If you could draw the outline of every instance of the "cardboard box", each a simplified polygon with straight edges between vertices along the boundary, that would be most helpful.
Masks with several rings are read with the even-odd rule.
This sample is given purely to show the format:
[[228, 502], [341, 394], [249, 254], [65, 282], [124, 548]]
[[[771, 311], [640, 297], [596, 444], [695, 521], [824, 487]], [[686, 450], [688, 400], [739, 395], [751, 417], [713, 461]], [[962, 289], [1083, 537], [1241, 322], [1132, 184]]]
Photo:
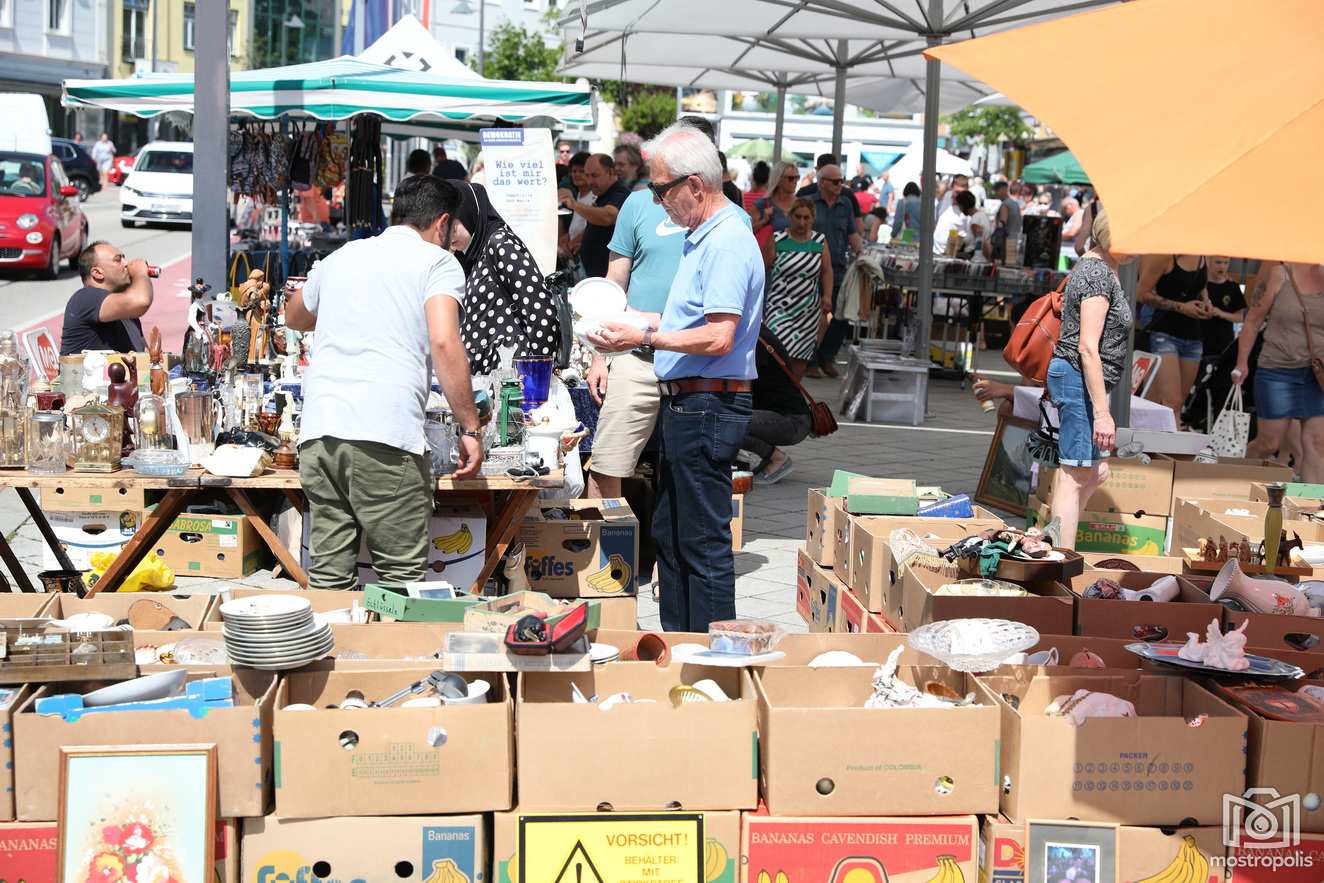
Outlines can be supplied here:
[[1318, 883], [1324, 863], [1324, 835], [1303, 835], [1298, 842], [1277, 844], [1258, 842], [1248, 837], [1242, 845], [1229, 847], [1228, 852], [1231, 873], [1229, 883]]
[[160, 592], [108, 592], [81, 599], [72, 594], [64, 593], [53, 595], [46, 615], [63, 619], [79, 613], [100, 613], [110, 616], [116, 621], [126, 619], [133, 604], [142, 600], [154, 601], [169, 609], [173, 615], [185, 621], [190, 629], [197, 630], [203, 628], [211, 613], [215, 596], [208, 594], [186, 595], [173, 595]]
[[925, 883], [936, 880], [975, 881], [977, 873], [977, 820], [972, 816], [889, 818], [788, 818], [745, 813], [740, 881], [747, 883], [779, 878], [794, 883]]
[[1024, 883], [1026, 876], [1026, 829], [1024, 824], [1013, 823], [997, 813], [981, 816], [979, 850], [979, 883]]
[[1172, 496], [1174, 501], [1183, 498], [1216, 498], [1245, 501], [1250, 499], [1250, 486], [1255, 483], [1290, 482], [1292, 478], [1292, 469], [1267, 460], [1222, 458], [1216, 463], [1197, 463], [1190, 459], [1174, 455], [1161, 455], [1153, 460], [1170, 459], [1173, 464]]
[[744, 494], [739, 494], [732, 497], [733, 514], [730, 526], [731, 527], [733, 551], [738, 552], [743, 549], [744, 531]]
[[533, 612], [540, 614], [550, 623], [557, 622], [575, 607], [581, 604], [588, 606], [587, 629], [594, 630], [600, 627], [600, 609], [597, 602], [588, 600], [572, 601], [555, 600], [542, 593], [531, 591], [526, 591], [485, 601], [467, 608], [464, 615], [464, 631], [493, 633], [502, 635], [523, 616]]
[[95, 477], [72, 472], [66, 474], [58, 484], [47, 486], [39, 492], [39, 502], [43, 512], [131, 511], [141, 512], [147, 508], [147, 493], [135, 480], [136, 474], [132, 472], [122, 473], [108, 485], [102, 476]]
[[[446, 581], [462, 592], [477, 591], [475, 585], [485, 563], [487, 517], [481, 509], [474, 507], [436, 506], [429, 523], [428, 564], [423, 579], [427, 581]], [[358, 574], [361, 585], [379, 582], [380, 577], [372, 565], [371, 555], [365, 538], [361, 543], [358, 555]], [[305, 523], [310, 524], [312, 519], [306, 519]]]
[[636, 594], [638, 585], [639, 522], [624, 499], [580, 500], [541, 502], [527, 513], [518, 535], [527, 550], [525, 569], [532, 589], [558, 598], [605, 597]]
[[997, 767], [1000, 712], [994, 701], [971, 676], [939, 666], [899, 667], [898, 676], [918, 688], [935, 680], [963, 695], [974, 692], [976, 705], [946, 709], [870, 709], [863, 707], [873, 692], [874, 668], [822, 669], [768, 668], [753, 676], [759, 699], [760, 760], [764, 801], [772, 814], [825, 816], [994, 813], [998, 805]]
[[[1203, 635], [1210, 621], [1222, 619], [1223, 606], [1209, 600], [1209, 596], [1188, 579], [1170, 574], [1091, 570], [1073, 578], [1070, 585], [1076, 596], [1076, 633], [1082, 635], [1145, 640], [1134, 631], [1138, 628], [1157, 627], [1164, 630], [1163, 637], [1151, 640], [1184, 641], [1186, 633], [1193, 632]], [[1163, 577], [1171, 577], [1177, 581], [1180, 593], [1176, 602], [1149, 602], [1084, 598], [1083, 593], [1098, 579], [1106, 578], [1129, 590], [1145, 590]]]
[[414, 598], [377, 583], [368, 583], [362, 594], [364, 607], [387, 621], [441, 623], [462, 623], [465, 611], [487, 600], [483, 595], [465, 595], [451, 599]]
[[[1181, 557], [1134, 555], [1127, 554], [1126, 561], [1141, 570], [1147, 572], [1170, 574], [1182, 574], [1184, 570], [1184, 563]], [[1110, 569], [1102, 567], [1102, 563], [1119, 557], [1116, 553], [1106, 552], [1080, 552], [1086, 563], [1086, 570], [1095, 569]]]
[[[28, 700], [34, 688], [16, 684], [14, 686], [0, 686], [0, 735], [4, 736], [0, 740], [0, 822], [11, 821], [16, 818], [15, 803], [14, 756], [12, 715]], [[4, 853], [4, 848], [0, 845], [0, 858]], [[0, 834], [0, 842], [3, 842], [3, 834]], [[5, 866], [0, 862], [0, 869]]]
[[[274, 716], [274, 736], [278, 762], [275, 784], [276, 813], [283, 818], [309, 818], [351, 815], [397, 815], [504, 810], [512, 807], [514, 737], [511, 705], [503, 676], [485, 676], [490, 688], [487, 703], [421, 708], [332, 709], [327, 706], [342, 702], [350, 691], [358, 691], [369, 701], [381, 700], [427, 676], [436, 665], [420, 665], [395, 670], [299, 672], [288, 675], [278, 689]], [[287, 711], [289, 704], [313, 704], [317, 711]], [[438, 745], [429, 741], [436, 730], [444, 731]]]
[[[1210, 883], [1211, 879], [1219, 883], [1223, 880], [1223, 863], [1226, 857], [1222, 827], [1190, 827], [1171, 829], [1122, 826], [1118, 828], [1118, 854], [1117, 865], [1121, 881], [1139, 881], [1159, 878], [1170, 869], [1175, 873], [1174, 880], [1185, 880], [1191, 883]], [[1185, 862], [1183, 849], [1189, 852], [1195, 849], [1209, 866], [1208, 872], [1202, 880], [1183, 870]]]
[[834, 563], [841, 579], [858, 595], [869, 611], [887, 614], [892, 621], [898, 620], [900, 601], [896, 588], [899, 575], [889, 540], [892, 531], [900, 529], [912, 530], [922, 538], [932, 539], [935, 547], [942, 548], [954, 541], [990, 528], [1005, 526], [1003, 520], [982, 507], [976, 507], [974, 519], [862, 517], [850, 518], [846, 533], [850, 540], [836, 542]]
[[242, 883], [291, 883], [307, 881], [429, 881], [484, 881], [486, 870], [486, 837], [482, 815], [456, 815], [452, 816], [416, 816], [393, 818], [357, 817], [293, 820], [270, 817], [245, 820], [242, 842]]
[[236, 579], [250, 575], [265, 564], [269, 552], [256, 530], [243, 515], [181, 514], [157, 542], [155, 550], [179, 576]]
[[335, 643], [330, 655], [336, 659], [336, 666], [354, 665], [359, 661], [403, 661], [422, 665], [435, 661], [435, 656], [443, 647], [446, 633], [459, 630], [459, 623], [392, 622], [358, 624], [338, 623], [331, 625]]
[[[272, 768], [271, 707], [275, 697], [277, 678], [273, 673], [241, 668], [232, 670], [235, 707], [213, 709], [200, 719], [183, 710], [94, 714], [69, 723], [59, 716], [40, 716], [32, 709], [37, 698], [62, 692], [82, 692], [76, 684], [48, 685], [33, 692], [13, 717], [14, 733], [17, 816], [21, 821], [46, 820], [57, 817], [60, 750], [61, 746], [100, 745], [157, 745], [215, 743], [217, 748], [220, 815], [231, 818], [257, 816], [265, 813], [268, 777]], [[188, 674], [189, 681], [215, 675], [202, 671]]]
[[[1086, 673], [1079, 669], [1068, 668], [1071, 660], [1078, 652], [1088, 651], [1100, 657], [1108, 669], [1138, 670], [1143, 669], [1148, 670], [1149, 664], [1144, 662], [1141, 657], [1125, 649], [1127, 645], [1136, 642], [1133, 638], [1116, 638], [1067, 635], [1041, 635], [1038, 643], [1025, 652], [1029, 654], [1054, 649], [1058, 651], [1058, 667], [1065, 670], [1057, 673]], [[1158, 672], [1181, 676], [1181, 672], [1173, 667], [1164, 665]]]
[[[1174, 482], [1174, 463], [1163, 457], [1154, 457], [1147, 464], [1135, 459], [1113, 457], [1108, 460], [1109, 476], [1089, 499], [1090, 511], [1166, 517], [1171, 514]], [[1049, 503], [1056, 469], [1041, 467], [1037, 495], [1041, 501]]]
[[[734, 811], [643, 813], [528, 813], [518, 810], [493, 815], [492, 880], [496, 883], [588, 883], [650, 879], [706, 883], [736, 883], [741, 853], [741, 813]], [[576, 877], [574, 862], [592, 867]]]
[[203, 627], [206, 631], [221, 631], [225, 623], [222, 607], [228, 601], [254, 596], [280, 594], [296, 594], [300, 598], [308, 601], [314, 613], [324, 613], [351, 608], [356, 604], [367, 609], [364, 592], [309, 589], [291, 590], [238, 586], [234, 586], [216, 595]]
[[0, 591], [0, 618], [34, 618], [42, 616], [49, 616], [49, 609], [59, 595], [43, 593], [9, 592]]
[[[910, 648], [906, 642], [907, 636], [894, 633], [876, 633], [852, 634], [838, 633], [801, 633], [784, 635], [776, 646], [776, 650], [785, 654], [782, 658], [768, 663], [760, 668], [804, 667], [827, 651], [845, 651], [853, 654], [873, 669], [882, 664], [892, 650], [898, 647], [904, 648], [898, 662], [902, 665], [936, 665], [938, 660]], [[621, 648], [633, 646], [644, 633], [640, 631], [599, 629], [593, 635], [593, 640]], [[655, 632], [654, 634], [673, 647], [679, 644], [694, 644], [709, 645], [709, 636], [705, 633]]]
[[838, 622], [839, 594], [846, 589], [833, 577], [833, 573], [817, 564], [803, 548], [797, 557], [796, 610], [809, 627], [810, 632], [820, 633], [837, 631]]
[[806, 526], [806, 552], [815, 563], [825, 567], [831, 567], [833, 563], [833, 547], [839, 522], [848, 518], [842, 499], [829, 496], [827, 490], [822, 488], [808, 490]]
[[1013, 620], [1032, 626], [1042, 634], [1072, 634], [1074, 611], [1073, 606], [1074, 596], [1065, 585], [1047, 581], [1025, 585], [1031, 595], [1024, 597], [967, 597], [934, 595], [933, 591], [956, 579], [909, 565], [902, 568], [901, 588], [902, 600], [899, 613], [900, 623], [907, 632], [929, 622], [960, 618], [996, 618]]
[[[1131, 672], [1077, 675], [1040, 675], [1027, 679], [998, 675], [978, 679], [997, 698], [1002, 710], [1001, 774], [1005, 777], [1000, 811], [1010, 819], [1075, 819], [1137, 825], [1176, 825], [1190, 818], [1198, 824], [1221, 823], [1223, 795], [1244, 793], [1246, 716], [1188, 679]], [[1094, 718], [1077, 727], [1064, 717], [1048, 717], [1042, 712], [1055, 698], [1082, 689], [1106, 692], [1135, 703], [1138, 718]], [[1209, 715], [1198, 728], [1186, 723], [1201, 714]], [[1004, 697], [1009, 694], [1018, 698], [1016, 709]]]
[[[516, 707], [517, 729], [525, 736], [518, 741], [519, 805], [526, 810], [558, 809], [592, 811], [606, 806], [617, 811], [679, 808], [686, 811], [753, 808], [757, 800], [757, 704], [753, 685], [747, 670], [686, 665], [609, 665], [582, 673], [520, 674]], [[672, 705], [667, 695], [674, 685], [712, 678], [733, 701]], [[619, 704], [603, 712], [596, 703], [578, 704], [571, 702], [571, 684], [577, 685], [584, 695], [603, 699], [622, 692], [654, 702]]]
[[855, 514], [891, 515], [916, 515], [919, 505], [916, 482], [912, 479], [879, 478], [836, 469], [828, 493], [834, 497], [844, 498], [845, 511]]
[[1224, 610], [1224, 629], [1239, 628], [1243, 622], [1249, 621], [1245, 631], [1250, 646], [1266, 648], [1268, 655], [1279, 656], [1285, 651], [1317, 650], [1324, 649], [1324, 618], [1240, 612]]
[[597, 628], [606, 628], [616, 630], [635, 630], [638, 625], [638, 597], [633, 595], [628, 597], [606, 598], [599, 598], [590, 603], [598, 609]]
[[[1166, 547], [1169, 519], [1164, 516], [1134, 515], [1109, 512], [1081, 511], [1077, 529], [1076, 550], [1083, 554], [1087, 552], [1104, 553], [1111, 556], [1122, 555], [1161, 556]], [[1027, 510], [1027, 526], [1044, 526], [1052, 518], [1048, 503], [1041, 502]]]
[[848, 589], [841, 586], [838, 591], [837, 610], [837, 625], [835, 630], [851, 634], [864, 634], [868, 628], [868, 612], [858, 597]]
[[[1172, 553], [1180, 556], [1181, 548], [1197, 547], [1199, 538], [1212, 536], [1216, 539], [1223, 521], [1242, 529], [1257, 541], [1263, 538], [1263, 522], [1269, 504], [1263, 502], [1217, 498], [1180, 498], [1174, 504], [1173, 541]], [[1284, 528], [1290, 532], [1299, 529], [1305, 520], [1299, 511], [1288, 507], [1285, 503], [1283, 508]]]
[[[90, 556], [98, 552], [106, 552], [117, 555], [142, 524], [144, 516], [140, 510], [125, 509], [100, 511], [49, 511], [45, 514], [57, 540], [75, 568], [81, 570], [91, 569]], [[44, 569], [60, 569], [61, 565], [48, 545], [42, 543], [42, 565]]]
[[[45, 822], [16, 822], [0, 824], [0, 874], [5, 874], [0, 880], [21, 883], [53, 883], [57, 880], [58, 822]], [[218, 820], [214, 847], [215, 883], [239, 883], [239, 849], [238, 824], [233, 820]]]

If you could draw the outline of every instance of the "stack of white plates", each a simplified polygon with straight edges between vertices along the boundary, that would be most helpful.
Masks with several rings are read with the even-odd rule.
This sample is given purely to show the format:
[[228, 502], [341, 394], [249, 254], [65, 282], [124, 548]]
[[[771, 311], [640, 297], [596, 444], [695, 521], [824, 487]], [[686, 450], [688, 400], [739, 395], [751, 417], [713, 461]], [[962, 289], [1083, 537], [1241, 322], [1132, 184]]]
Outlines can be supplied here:
[[266, 670], [283, 670], [299, 668], [326, 655], [333, 647], [334, 641], [330, 625], [316, 623], [309, 600], [290, 595], [261, 595], [232, 600], [221, 605], [226, 650], [231, 663]]

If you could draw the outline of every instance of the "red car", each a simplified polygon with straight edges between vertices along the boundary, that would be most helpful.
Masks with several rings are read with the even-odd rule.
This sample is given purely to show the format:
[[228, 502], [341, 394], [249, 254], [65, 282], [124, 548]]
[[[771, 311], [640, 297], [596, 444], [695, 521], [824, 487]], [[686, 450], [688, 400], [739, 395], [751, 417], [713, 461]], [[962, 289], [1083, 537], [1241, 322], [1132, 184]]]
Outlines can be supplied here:
[[76, 266], [78, 256], [88, 240], [88, 223], [82, 211], [77, 188], [68, 179], [59, 161], [53, 156], [14, 152], [0, 151], [0, 270], [19, 269], [36, 269], [45, 280], [57, 278], [62, 261], [67, 259], [72, 267]]
[[115, 157], [111, 167], [107, 174], [107, 178], [108, 182], [116, 186], [121, 186], [134, 166], [135, 159], [135, 155], [129, 155]]

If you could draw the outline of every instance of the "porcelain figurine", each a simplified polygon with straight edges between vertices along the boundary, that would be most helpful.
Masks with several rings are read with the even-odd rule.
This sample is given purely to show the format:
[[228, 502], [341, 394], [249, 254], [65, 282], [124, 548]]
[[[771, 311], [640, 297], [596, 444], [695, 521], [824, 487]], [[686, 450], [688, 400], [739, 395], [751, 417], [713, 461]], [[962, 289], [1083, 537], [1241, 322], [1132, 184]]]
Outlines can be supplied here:
[[1259, 613], [1306, 616], [1319, 616], [1319, 611], [1312, 607], [1304, 593], [1294, 586], [1277, 579], [1258, 579], [1247, 576], [1241, 570], [1236, 559], [1227, 562], [1216, 577], [1210, 592], [1210, 599], [1238, 609]]
[[[874, 694], [865, 702], [865, 708], [874, 709], [897, 708], [949, 708], [973, 703], [973, 693], [955, 700], [946, 697], [950, 690], [921, 691], [897, 677], [898, 659], [905, 648], [899, 645], [889, 655], [885, 663], [877, 669], [873, 681]], [[939, 692], [945, 695], [934, 695]]]
[[1180, 586], [1174, 576], [1164, 576], [1155, 581], [1148, 589], [1136, 590], [1121, 589], [1122, 597], [1127, 600], [1136, 601], [1166, 602], [1175, 601], [1180, 594]]
[[1206, 641], [1202, 643], [1197, 633], [1188, 633], [1188, 640], [1178, 653], [1179, 657], [1189, 661], [1202, 663], [1207, 666], [1232, 671], [1243, 671], [1249, 669], [1250, 663], [1245, 654], [1246, 637], [1245, 630], [1249, 623], [1248, 619], [1238, 628], [1223, 634], [1219, 627], [1218, 620], [1214, 618], [1206, 629]]
[[1080, 726], [1087, 718], [1098, 717], [1136, 717], [1136, 711], [1133, 703], [1108, 693], [1079, 689], [1072, 694], [1057, 697], [1045, 710], [1045, 715], [1066, 717], [1073, 725]]
[[267, 334], [267, 322], [271, 307], [270, 292], [270, 284], [265, 281], [265, 274], [260, 270], [252, 270], [247, 281], [240, 286], [240, 295], [239, 310], [246, 315], [249, 332], [249, 347], [247, 357], [248, 364], [259, 364], [265, 359], [268, 347]]
[[151, 391], [154, 395], [163, 397], [167, 388], [168, 374], [165, 366], [161, 336], [159, 327], [153, 325], [147, 336], [148, 352], [150, 365], [149, 370], [149, 379]]

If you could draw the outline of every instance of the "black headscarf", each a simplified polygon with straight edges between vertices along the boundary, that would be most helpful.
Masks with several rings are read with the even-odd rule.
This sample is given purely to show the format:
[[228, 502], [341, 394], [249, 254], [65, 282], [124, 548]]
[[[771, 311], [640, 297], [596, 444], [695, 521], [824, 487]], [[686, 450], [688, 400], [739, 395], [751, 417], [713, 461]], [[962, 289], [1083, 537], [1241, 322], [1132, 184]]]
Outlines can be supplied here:
[[460, 202], [455, 214], [455, 219], [462, 223], [471, 234], [471, 239], [465, 251], [456, 255], [466, 274], [472, 273], [485, 249], [491, 236], [508, 225], [492, 205], [484, 187], [461, 180], [450, 181], [460, 194]]

